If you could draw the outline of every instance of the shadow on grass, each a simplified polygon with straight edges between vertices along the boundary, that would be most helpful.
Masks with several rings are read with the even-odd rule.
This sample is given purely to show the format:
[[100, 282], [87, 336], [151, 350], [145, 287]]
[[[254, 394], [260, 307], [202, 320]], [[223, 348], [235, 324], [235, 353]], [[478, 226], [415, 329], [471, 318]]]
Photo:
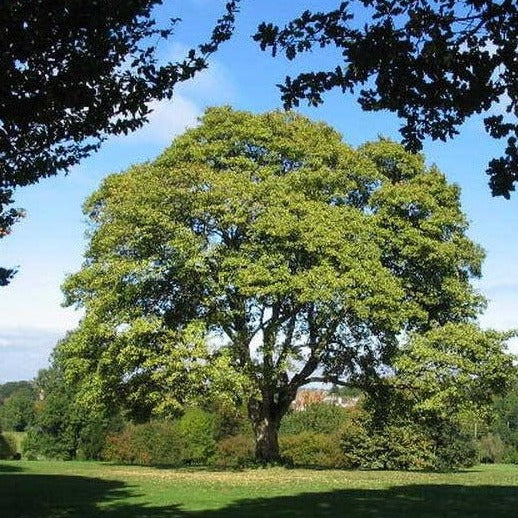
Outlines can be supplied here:
[[516, 518], [518, 507], [518, 487], [504, 486], [423, 485], [405, 485], [384, 489], [349, 489], [324, 492], [302, 493], [297, 495], [237, 500], [220, 509], [201, 511], [187, 511], [174, 498], [174, 487], [168, 497], [171, 503], [160, 507], [142, 501], [145, 495], [139, 494], [139, 489], [119, 481], [73, 476], [19, 474], [13, 473], [0, 476], [0, 517], [5, 518], [121, 518], [125, 517], [148, 518], [278, 518], [333, 518], [337, 517], [354, 518], [493, 518]]
[[477, 517], [491, 518], [516, 518], [517, 514], [518, 496], [516, 487], [502, 487], [484, 486], [472, 487], [456, 485], [407, 485], [378, 490], [352, 489], [318, 493], [303, 493], [299, 495], [283, 497], [252, 499], [238, 501], [219, 511], [185, 514], [190, 518], [217, 518], [258, 517], [307, 518], [317, 517], [328, 518], [469, 518]]
[[15, 473], [2, 475], [0, 479], [0, 517], [5, 518], [44, 518], [87, 517], [104, 516], [98, 506], [112, 503], [135, 495], [130, 486], [120, 481], [110, 481], [86, 477], [72, 476], [20, 474]]

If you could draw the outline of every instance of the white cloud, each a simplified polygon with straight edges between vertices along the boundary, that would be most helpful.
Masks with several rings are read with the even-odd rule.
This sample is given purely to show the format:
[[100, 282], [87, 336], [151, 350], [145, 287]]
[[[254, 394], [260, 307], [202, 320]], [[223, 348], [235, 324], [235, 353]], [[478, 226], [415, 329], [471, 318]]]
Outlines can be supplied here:
[[235, 88], [231, 78], [231, 72], [220, 63], [215, 60], [209, 63], [208, 68], [197, 74], [193, 79], [178, 86], [176, 91], [182, 95], [186, 95], [195, 99], [207, 106], [219, 104], [230, 103], [235, 96]]
[[20, 270], [8, 286], [2, 288], [2, 296], [0, 300], [0, 333], [28, 327], [46, 332], [62, 332], [73, 328], [77, 325], [82, 313], [73, 309], [60, 307], [64, 297], [59, 289], [64, 277], [63, 270], [54, 276], [46, 278], [42, 274], [50, 267], [42, 262], [38, 264], [23, 264]]
[[[228, 71], [218, 61], [210, 63], [208, 69], [199, 73], [191, 80], [178, 85], [171, 100], [156, 101], [148, 104], [152, 112], [149, 117], [149, 122], [137, 131], [127, 136], [119, 137], [115, 139], [126, 144], [143, 146], [150, 145], [160, 145], [165, 146], [170, 144], [174, 137], [182, 133], [187, 129], [196, 126], [201, 115], [206, 107], [228, 103], [234, 98], [235, 90]], [[183, 55], [185, 49], [178, 44], [173, 52], [175, 57]]]
[[64, 333], [44, 331], [31, 328], [17, 328], [19, 329], [4, 330], [0, 331], [0, 383], [25, 379], [27, 380], [35, 377], [40, 369], [47, 367], [49, 363], [49, 357], [55, 345], [59, 339], [63, 337]]
[[503, 294], [489, 301], [488, 306], [481, 318], [481, 322], [484, 327], [490, 327], [495, 329], [504, 330], [518, 328], [518, 300], [511, 295], [507, 296]]
[[176, 95], [173, 100], [156, 101], [149, 104], [149, 107], [152, 111], [149, 117], [149, 122], [145, 124], [142, 128], [127, 136], [117, 137], [116, 140], [134, 146], [159, 145], [164, 146], [168, 145], [174, 137], [182, 133], [187, 129], [196, 125], [201, 112], [200, 108], [192, 101], [187, 98], [180, 95]]
[[[175, 90], [176, 94], [195, 100], [200, 104], [209, 106], [217, 104], [230, 103], [236, 95], [236, 91], [231, 71], [220, 62], [215, 59], [208, 59], [208, 67], [204, 70], [195, 74], [193, 79], [178, 84]], [[168, 50], [167, 54], [162, 57], [161, 61], [166, 62], [174, 62], [183, 60], [189, 51], [189, 47], [175, 42]]]

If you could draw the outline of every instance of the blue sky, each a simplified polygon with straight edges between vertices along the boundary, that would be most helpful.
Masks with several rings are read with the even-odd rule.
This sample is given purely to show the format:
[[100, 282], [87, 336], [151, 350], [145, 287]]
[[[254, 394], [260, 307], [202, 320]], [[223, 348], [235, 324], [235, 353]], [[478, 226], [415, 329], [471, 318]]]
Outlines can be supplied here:
[[[157, 103], [149, 124], [131, 136], [111, 138], [97, 154], [84, 161], [67, 175], [44, 180], [40, 184], [21, 189], [16, 194], [16, 205], [27, 209], [27, 217], [14, 227], [12, 235], [0, 241], [0, 266], [19, 265], [19, 272], [9, 286], [0, 290], [0, 382], [31, 378], [47, 364], [49, 354], [58, 339], [77, 324], [81, 312], [61, 307], [60, 286], [66, 274], [80, 269], [85, 242], [84, 237], [85, 224], [81, 209], [84, 200], [106, 175], [126, 169], [129, 165], [154, 158], [183, 130], [195, 124], [197, 118], [207, 106], [230, 104], [239, 109], [261, 112], [282, 107], [276, 85], [289, 73], [293, 74], [306, 68], [333, 66], [333, 52], [315, 52], [294, 63], [262, 53], [250, 37], [258, 23], [266, 18], [283, 22], [303, 7], [336, 5], [336, 1], [293, 2], [289, 0], [263, 1], [245, 0], [238, 21], [238, 33], [212, 59], [209, 69], [192, 81], [179, 87], [172, 102]], [[461, 185], [463, 208], [471, 223], [469, 235], [487, 251], [482, 280], [475, 283], [490, 302], [481, 322], [484, 326], [502, 329], [518, 327], [518, 241], [514, 238], [518, 220], [518, 194], [509, 201], [491, 197], [484, 172], [489, 159], [501, 152], [500, 145], [487, 137], [480, 119], [472, 119], [463, 126], [459, 137], [447, 143], [426, 142], [424, 152], [429, 164], [436, 163], [450, 180]], [[336, 92], [326, 96], [324, 105], [318, 108], [301, 107], [300, 111], [313, 118], [325, 121], [340, 131], [345, 141], [354, 146], [382, 135], [397, 139], [399, 123], [394, 115], [386, 113], [369, 114], [362, 112], [351, 97]], [[185, 0], [181, 3], [165, 2], [168, 6], [157, 13], [159, 19], [180, 15], [183, 20], [172, 40], [160, 47], [160, 55], [165, 59], [181, 55], [184, 50], [205, 39], [224, 3], [216, 0]]]

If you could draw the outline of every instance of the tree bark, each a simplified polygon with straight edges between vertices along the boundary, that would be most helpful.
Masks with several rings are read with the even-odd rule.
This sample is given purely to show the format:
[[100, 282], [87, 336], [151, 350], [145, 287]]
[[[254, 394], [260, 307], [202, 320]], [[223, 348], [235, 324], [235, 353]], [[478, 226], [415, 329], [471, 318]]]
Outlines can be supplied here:
[[255, 457], [258, 462], [267, 464], [276, 463], [281, 461], [278, 439], [278, 434], [280, 423], [280, 418], [278, 421], [270, 416], [264, 416], [257, 421], [252, 423], [255, 436], [255, 440], [256, 444], [255, 449]]
[[255, 438], [255, 457], [258, 462], [266, 464], [277, 463], [282, 461], [279, 448], [278, 434], [282, 418], [288, 410], [292, 401], [295, 397], [297, 391], [278, 390], [273, 392], [263, 391], [263, 399], [251, 399], [248, 404], [248, 412]]

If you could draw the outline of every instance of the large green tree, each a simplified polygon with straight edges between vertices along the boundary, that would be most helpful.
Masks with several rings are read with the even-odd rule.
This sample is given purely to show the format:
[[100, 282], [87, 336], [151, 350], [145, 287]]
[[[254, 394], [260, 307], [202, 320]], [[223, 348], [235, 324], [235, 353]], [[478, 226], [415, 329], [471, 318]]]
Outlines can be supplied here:
[[[207, 59], [231, 34], [239, 0], [229, 2], [206, 42], [189, 51], [183, 60], [159, 65], [155, 49], [159, 40], [171, 38], [176, 19], [166, 26], [158, 26], [153, 18], [153, 10], [163, 0], [37, 0], [6, 0], [0, 3], [0, 68], [3, 72], [0, 90], [0, 239], [20, 213], [6, 208], [11, 202], [13, 188], [35, 183], [41, 179], [65, 171], [98, 148], [110, 134], [126, 134], [142, 126], [148, 120], [150, 101], [171, 98], [175, 85], [191, 78], [207, 66]], [[13, 271], [0, 268], [0, 285], [5, 284]]]
[[[83, 269], [67, 279], [64, 287], [68, 302], [85, 308], [85, 316], [78, 330], [60, 346], [58, 355], [68, 377], [83, 380], [85, 397], [121, 398], [164, 410], [163, 399], [185, 396], [191, 380], [204, 390], [243, 387], [257, 446], [257, 457], [265, 462], [279, 458], [277, 435], [281, 420], [300, 387], [315, 381], [369, 385], [390, 367], [402, 333], [433, 328], [474, 318], [483, 302], [470, 285], [470, 277], [479, 274], [483, 251], [466, 237], [467, 222], [459, 207], [459, 188], [448, 184], [436, 167], [426, 168], [423, 157], [406, 152], [400, 145], [383, 139], [352, 150], [332, 128], [294, 113], [275, 112], [259, 115], [217, 107], [206, 112], [199, 126], [180, 137], [157, 160], [108, 177], [86, 203], [85, 210], [90, 219], [90, 240]], [[214, 382], [199, 383], [211, 362], [219, 362]]]
[[458, 133], [460, 127], [471, 115], [484, 113], [485, 129], [492, 138], [505, 139], [503, 156], [491, 160], [487, 169], [493, 194], [508, 197], [518, 181], [518, 125], [517, 121], [518, 103], [517, 75], [518, 5], [514, 0], [351, 0], [336, 3], [336, 8], [328, 11], [308, 10], [282, 27], [269, 23], [261, 24], [255, 37], [263, 49], [271, 49], [274, 55], [282, 52], [290, 59], [316, 48], [333, 47], [340, 53], [335, 67], [323, 71], [317, 61], [310, 71], [301, 73], [295, 78], [287, 77], [281, 89], [286, 107], [296, 106], [303, 99], [314, 105], [322, 103], [322, 94], [334, 88], [358, 94], [358, 101], [363, 109], [370, 111], [390, 110], [403, 119], [401, 133], [408, 150], [420, 150], [424, 137], [445, 140]]

